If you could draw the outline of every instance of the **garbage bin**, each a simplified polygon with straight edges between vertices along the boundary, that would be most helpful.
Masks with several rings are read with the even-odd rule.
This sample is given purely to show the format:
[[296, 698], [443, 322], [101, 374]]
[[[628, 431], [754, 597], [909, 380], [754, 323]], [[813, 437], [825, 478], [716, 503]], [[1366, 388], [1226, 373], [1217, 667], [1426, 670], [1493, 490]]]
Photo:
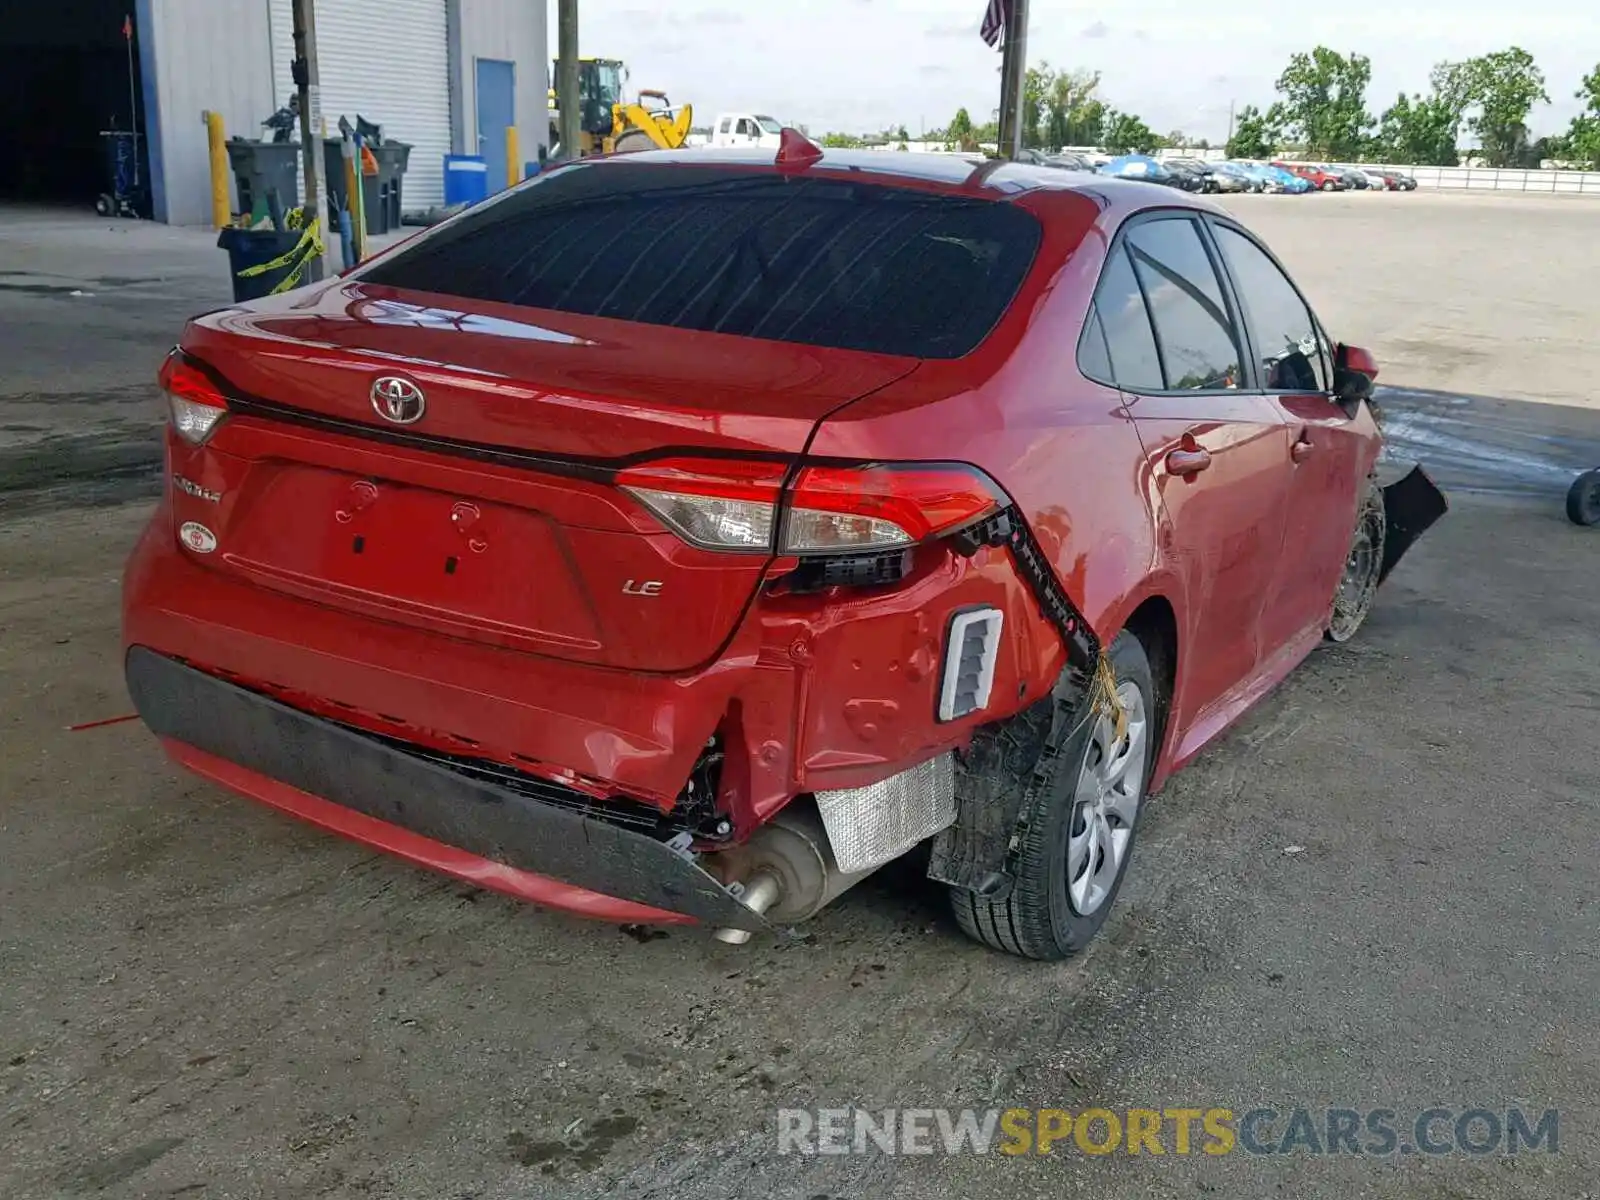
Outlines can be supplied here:
[[368, 176], [363, 178], [363, 204], [369, 233], [388, 233], [401, 227], [402, 179], [407, 169], [411, 144], [395, 141], [386, 141], [367, 145], [378, 165], [377, 177]]
[[[401, 201], [401, 181], [407, 167], [411, 144], [394, 141], [365, 143], [378, 165], [378, 175], [364, 175], [361, 180], [362, 207], [368, 236], [385, 234], [400, 227]], [[330, 200], [337, 211], [347, 208], [344, 158], [342, 139], [328, 138], [324, 145], [324, 162]]]
[[268, 195], [273, 188], [277, 190], [282, 207], [287, 210], [298, 205], [298, 174], [300, 147], [295, 143], [277, 143], [236, 138], [227, 143], [229, 158], [235, 176], [240, 212], [249, 216], [253, 224], [269, 214]]
[[[236, 302], [256, 299], [314, 281], [321, 278], [321, 257], [312, 254], [313, 243], [303, 244], [305, 230], [286, 231], [227, 228], [220, 231], [217, 245], [229, 253], [233, 297]], [[251, 274], [251, 268], [268, 268]]]

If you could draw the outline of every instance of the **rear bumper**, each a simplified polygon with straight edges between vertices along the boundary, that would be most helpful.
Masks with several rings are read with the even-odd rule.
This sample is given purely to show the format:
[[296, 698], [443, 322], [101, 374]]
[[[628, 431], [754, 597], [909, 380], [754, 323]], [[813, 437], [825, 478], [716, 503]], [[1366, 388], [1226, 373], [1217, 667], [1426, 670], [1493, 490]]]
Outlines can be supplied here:
[[688, 856], [645, 834], [608, 824], [463, 775], [211, 676], [137, 645], [126, 657], [127, 686], [142, 719], [163, 739], [175, 760], [231, 789], [345, 835], [487, 887], [533, 901], [604, 919], [658, 923], [688, 921], [760, 931], [768, 925]]

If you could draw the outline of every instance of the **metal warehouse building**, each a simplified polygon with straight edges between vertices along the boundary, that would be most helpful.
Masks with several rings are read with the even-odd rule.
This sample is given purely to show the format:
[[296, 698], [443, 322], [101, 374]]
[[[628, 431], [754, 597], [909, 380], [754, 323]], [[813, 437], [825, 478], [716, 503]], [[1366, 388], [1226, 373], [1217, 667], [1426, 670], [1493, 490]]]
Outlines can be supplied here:
[[[141, 131], [140, 162], [156, 220], [198, 225], [210, 220], [209, 158], [203, 112], [220, 112], [229, 136], [260, 137], [262, 121], [287, 103], [293, 92], [291, 0], [0, 0], [0, 54], [9, 67], [0, 74], [0, 198], [92, 204], [106, 177], [101, 130], [128, 128], [131, 109]], [[493, 180], [506, 178], [505, 127], [518, 126], [523, 159], [532, 159], [547, 136], [547, 36], [545, 0], [315, 0], [322, 115], [335, 135], [338, 116], [362, 116], [381, 125], [384, 137], [413, 144], [403, 191], [407, 210], [441, 203], [444, 157], [448, 153], [484, 154]]]

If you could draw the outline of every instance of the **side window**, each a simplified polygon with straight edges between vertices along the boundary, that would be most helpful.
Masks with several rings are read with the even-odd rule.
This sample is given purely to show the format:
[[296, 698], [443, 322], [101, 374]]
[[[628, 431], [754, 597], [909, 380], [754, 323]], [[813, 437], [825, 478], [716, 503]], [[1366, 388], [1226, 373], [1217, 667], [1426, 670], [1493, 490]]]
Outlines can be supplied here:
[[1079, 368], [1087, 377], [1132, 390], [1161, 390], [1165, 384], [1147, 309], [1125, 248], [1119, 244], [1113, 251], [1104, 268], [1079, 345]]
[[1182, 217], [1147, 221], [1130, 228], [1126, 241], [1148, 301], [1168, 390], [1206, 390], [1238, 387], [1241, 379], [1239, 343], [1214, 268], [1194, 220]]
[[732, 121], [732, 117], [724, 117], [720, 125], [720, 133], [727, 134], [731, 131]]
[[740, 135], [749, 136], [754, 136], [754, 130], [751, 122], [747, 119], [740, 118], [737, 131]]
[[1254, 241], [1227, 226], [1214, 226], [1217, 240], [1234, 280], [1256, 351], [1261, 357], [1262, 378], [1267, 389], [1282, 391], [1327, 391], [1330, 386], [1325, 350], [1314, 317], [1282, 270]]
[[1111, 364], [1103, 326], [1096, 307], [1092, 304], [1086, 318], [1078, 349], [1078, 364], [1080, 372], [1090, 379], [1109, 384], [1114, 383], [1115, 377]]

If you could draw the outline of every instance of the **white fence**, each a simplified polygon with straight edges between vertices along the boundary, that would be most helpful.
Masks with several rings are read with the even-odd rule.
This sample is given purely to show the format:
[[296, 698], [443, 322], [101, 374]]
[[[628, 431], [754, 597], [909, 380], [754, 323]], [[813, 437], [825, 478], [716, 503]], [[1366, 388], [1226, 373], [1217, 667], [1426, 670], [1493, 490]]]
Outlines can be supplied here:
[[[1583, 194], [1600, 196], [1600, 171], [1537, 169], [1504, 169], [1480, 166], [1466, 167], [1450, 167], [1364, 163], [1359, 165], [1375, 169], [1400, 171], [1415, 178], [1419, 187], [1447, 190], [1483, 190], [1523, 192], [1538, 194]], [[1208, 151], [1166, 150], [1158, 152], [1158, 157], [1190, 156], [1216, 160], [1224, 157], [1224, 151], [1213, 149]]]
[[1395, 168], [1413, 176], [1420, 187], [1456, 190], [1487, 190], [1553, 194], [1586, 194], [1600, 197], [1600, 171], [1502, 169], [1487, 167], [1400, 166]]

